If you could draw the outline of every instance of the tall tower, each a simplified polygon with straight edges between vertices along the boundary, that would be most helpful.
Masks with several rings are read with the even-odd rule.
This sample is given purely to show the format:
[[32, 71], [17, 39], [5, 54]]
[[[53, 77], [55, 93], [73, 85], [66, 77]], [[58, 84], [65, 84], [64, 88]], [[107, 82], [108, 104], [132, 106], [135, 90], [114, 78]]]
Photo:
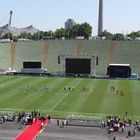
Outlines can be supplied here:
[[103, 0], [99, 0], [99, 13], [98, 17], [99, 15], [98, 20], [98, 36], [100, 36], [103, 31]]
[[9, 25], [11, 25], [12, 17], [13, 11], [11, 9], [10, 14]]

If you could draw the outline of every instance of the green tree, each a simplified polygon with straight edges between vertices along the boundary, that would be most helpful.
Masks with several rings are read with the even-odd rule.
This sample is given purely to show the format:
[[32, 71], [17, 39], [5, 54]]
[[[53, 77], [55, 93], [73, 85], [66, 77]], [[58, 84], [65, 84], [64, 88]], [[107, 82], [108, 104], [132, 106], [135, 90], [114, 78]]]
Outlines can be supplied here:
[[104, 30], [101, 34], [100, 36], [101, 38], [104, 37], [108, 40], [111, 40], [113, 38], [113, 34], [109, 32], [106, 30]]
[[140, 37], [140, 32], [132, 32], [126, 36], [129, 37], [133, 40], [134, 40], [138, 37]]
[[75, 24], [72, 29], [72, 38], [76, 38], [76, 36], [79, 36], [80, 24]]
[[85, 36], [85, 40], [86, 39], [90, 38], [88, 37], [91, 36], [92, 32], [92, 26], [91, 26], [86, 22], [82, 24], [81, 25], [81, 33], [82, 31], [84, 38]]
[[17, 42], [18, 40], [18, 36], [14, 36], [13, 39], [14, 42]]
[[124, 40], [125, 39], [123, 34], [119, 33], [116, 33], [115, 35], [114, 33], [113, 40]]
[[58, 29], [55, 31], [55, 34], [56, 38], [61, 39], [63, 37], [65, 37], [66, 29], [62, 28]]
[[43, 32], [42, 31], [40, 32], [41, 31], [34, 33], [32, 39], [35, 40], [41, 40], [43, 37]]
[[86, 40], [87, 39], [89, 38], [90, 35], [91, 37], [92, 31], [92, 26], [90, 26], [90, 23], [89, 25], [86, 21], [85, 23], [79, 24], [74, 25], [72, 29], [72, 35], [74, 39], [76, 36], [84, 36]]
[[13, 36], [12, 33], [7, 33], [1, 38], [6, 39], [10, 38], [8, 39], [13, 40]]
[[22, 32], [19, 36], [19, 38], [23, 38], [28, 39], [30, 38], [30, 34], [27, 32]]

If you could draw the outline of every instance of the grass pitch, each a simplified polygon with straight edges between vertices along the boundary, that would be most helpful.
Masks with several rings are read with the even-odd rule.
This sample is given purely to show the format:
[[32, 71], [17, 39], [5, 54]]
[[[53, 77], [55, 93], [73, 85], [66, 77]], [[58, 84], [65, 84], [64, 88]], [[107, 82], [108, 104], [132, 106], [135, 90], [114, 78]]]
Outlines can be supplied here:
[[[13, 111], [17, 112], [22, 111], [31, 111], [34, 109], [43, 113], [52, 115], [54, 117], [66, 117], [70, 114], [77, 114], [99, 116], [103, 116], [115, 114], [117, 115], [124, 116], [127, 110], [129, 116], [136, 117], [140, 117], [140, 104], [139, 99], [140, 83], [139, 81], [125, 80], [101, 80], [93, 79], [73, 78], [43, 77], [36, 77], [4, 76], [0, 76], [0, 111]], [[110, 89], [114, 85], [115, 90]]]

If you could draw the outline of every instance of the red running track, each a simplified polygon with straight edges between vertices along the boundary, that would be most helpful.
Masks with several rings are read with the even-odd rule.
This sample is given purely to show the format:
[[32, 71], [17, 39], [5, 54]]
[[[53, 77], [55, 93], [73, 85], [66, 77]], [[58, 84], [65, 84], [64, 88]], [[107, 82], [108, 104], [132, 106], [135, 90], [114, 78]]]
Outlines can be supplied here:
[[[37, 136], [41, 129], [41, 121], [38, 119], [36, 122], [30, 125], [19, 134], [15, 139], [16, 140], [32, 140]], [[48, 123], [48, 119], [46, 119], [44, 123], [44, 128]]]

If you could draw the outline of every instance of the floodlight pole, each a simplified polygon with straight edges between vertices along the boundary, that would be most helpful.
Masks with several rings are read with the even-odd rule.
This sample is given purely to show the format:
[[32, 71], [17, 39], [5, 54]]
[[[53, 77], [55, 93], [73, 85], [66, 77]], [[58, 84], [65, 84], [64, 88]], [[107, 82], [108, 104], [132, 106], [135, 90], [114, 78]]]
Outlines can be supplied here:
[[98, 20], [98, 38], [100, 36], [103, 31], [103, 0], [99, 0], [99, 13], [98, 17], [99, 15]]
[[11, 9], [10, 14], [9, 25], [11, 25], [12, 17], [13, 11]]

